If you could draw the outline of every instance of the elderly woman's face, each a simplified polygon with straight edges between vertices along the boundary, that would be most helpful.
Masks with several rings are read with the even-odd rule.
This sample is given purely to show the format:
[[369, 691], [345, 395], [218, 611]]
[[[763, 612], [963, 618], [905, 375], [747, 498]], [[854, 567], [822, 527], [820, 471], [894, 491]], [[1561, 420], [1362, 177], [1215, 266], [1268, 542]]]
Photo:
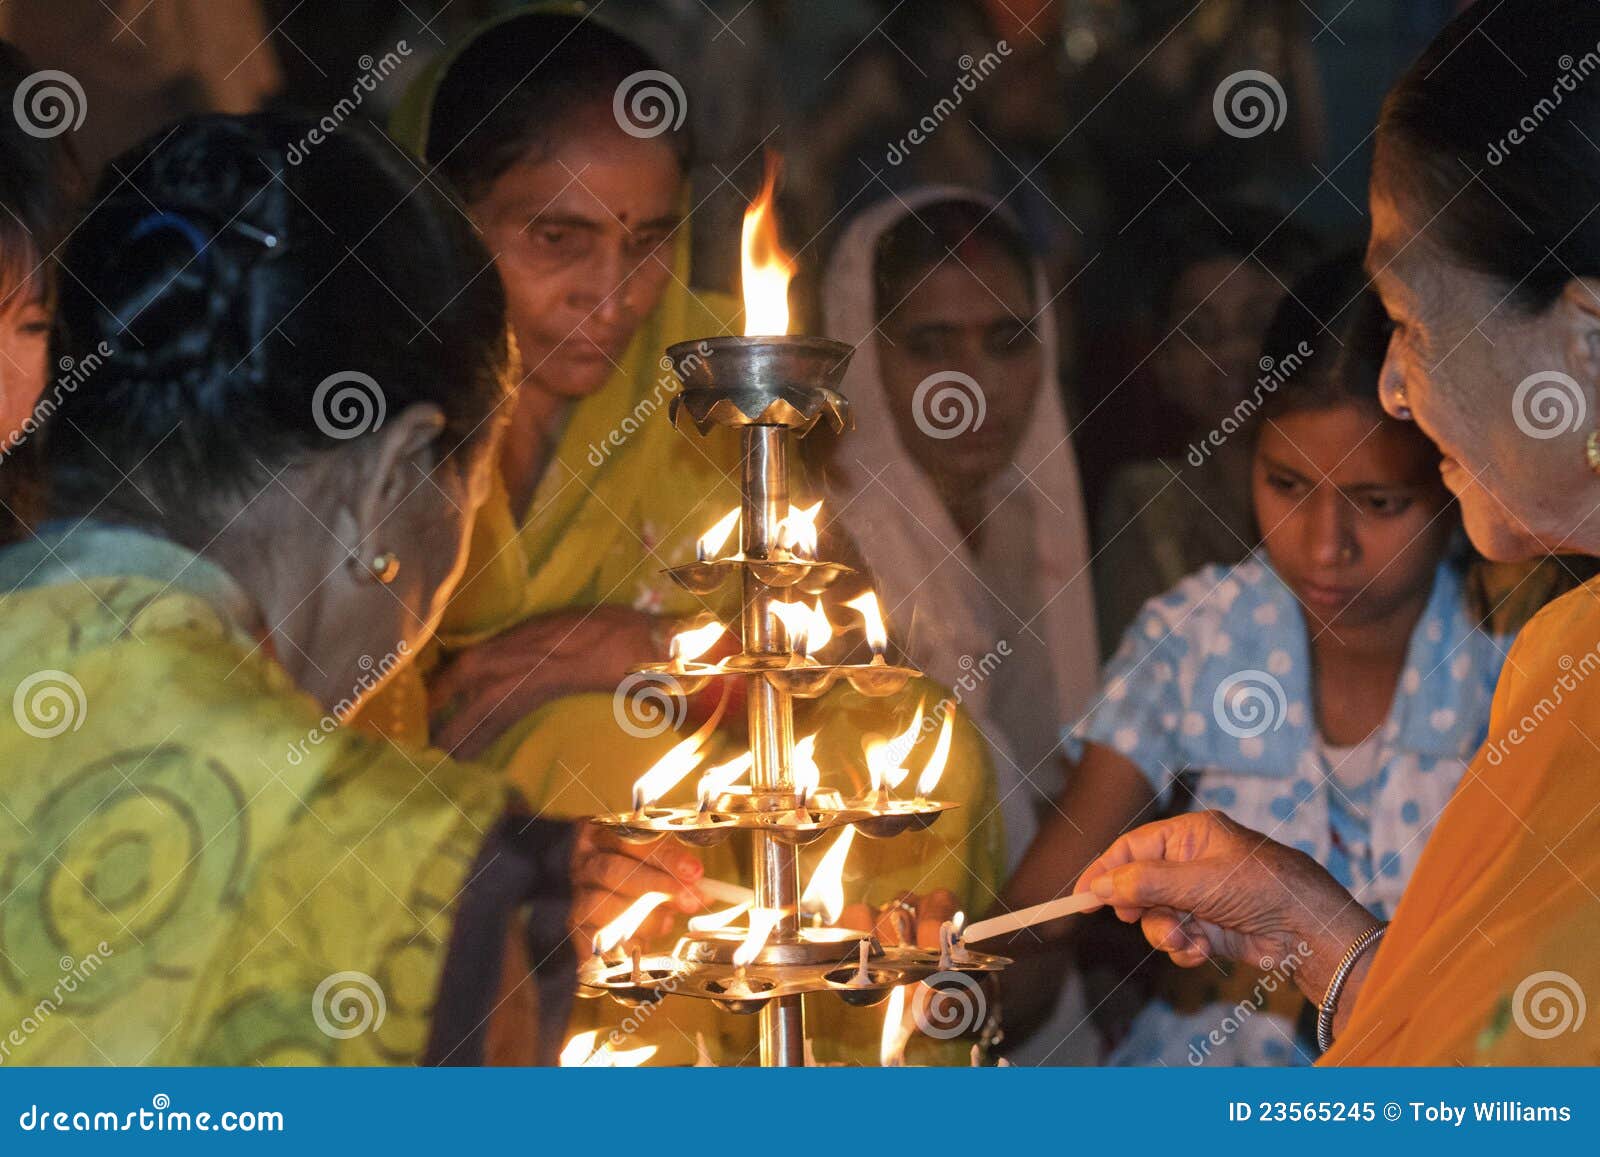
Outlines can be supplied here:
[[1572, 307], [1570, 294], [1535, 316], [1508, 304], [1506, 288], [1451, 261], [1426, 235], [1429, 217], [1375, 179], [1371, 199], [1373, 225], [1367, 260], [1375, 285], [1395, 326], [1383, 372], [1382, 396], [1389, 413], [1413, 418], [1445, 455], [1439, 467], [1446, 486], [1459, 497], [1465, 526], [1476, 547], [1493, 560], [1517, 560], [1559, 550], [1592, 549], [1595, 544], [1581, 542], [1581, 525], [1594, 505], [1584, 451], [1586, 432], [1595, 426], [1592, 366], [1583, 365], [1583, 310]]
[[562, 399], [581, 399], [599, 390], [616, 370], [641, 322], [657, 306], [671, 278], [671, 239], [680, 222], [678, 205], [683, 178], [676, 156], [664, 141], [634, 137], [620, 131], [609, 107], [582, 111], [549, 156], [513, 165], [470, 209], [487, 245], [496, 256], [522, 360], [525, 383]]

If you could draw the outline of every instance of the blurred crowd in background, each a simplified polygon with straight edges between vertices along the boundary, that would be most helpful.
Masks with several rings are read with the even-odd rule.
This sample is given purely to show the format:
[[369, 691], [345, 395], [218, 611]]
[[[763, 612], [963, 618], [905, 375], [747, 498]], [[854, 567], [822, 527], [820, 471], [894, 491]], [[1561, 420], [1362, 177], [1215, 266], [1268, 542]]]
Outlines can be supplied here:
[[[1455, 0], [1140, 0], [602, 0], [606, 16], [647, 43], [685, 88], [698, 159], [692, 181], [696, 288], [729, 289], [737, 285], [739, 216], [759, 186], [764, 150], [779, 151], [786, 168], [779, 209], [787, 246], [800, 258], [799, 323], [816, 329], [815, 284], [833, 238], [853, 213], [892, 192], [932, 181], [986, 190], [1012, 208], [1047, 261], [1061, 333], [1061, 375], [1098, 549], [1149, 497], [1136, 463], [1168, 459], [1176, 468], [1196, 433], [1211, 428], [1256, 379], [1260, 339], [1278, 297], [1314, 255], [1361, 241], [1372, 129], [1383, 91], [1459, 5]], [[0, 32], [41, 66], [77, 76], [95, 113], [76, 135], [90, 171], [135, 140], [186, 112], [291, 105], [316, 113], [348, 98], [386, 57], [397, 67], [365, 92], [355, 115], [381, 125], [410, 80], [463, 31], [515, 5], [508, 0], [197, 0], [152, 6], [136, 0], [14, 0], [0, 11]], [[1174, 511], [1173, 532], [1217, 541], [1198, 555], [1242, 557], [1249, 503], [1238, 494], [1201, 494], [1212, 515], [1196, 521]], [[1283, 96], [1267, 93], [1268, 126], [1227, 133], [1213, 106], [1223, 80], [1250, 69], [1275, 77]], [[1102, 611], [1104, 642], [1112, 644], [1142, 599], [1171, 584], [1155, 580]], [[1126, 562], [1115, 548], [1096, 562], [1102, 572]]]

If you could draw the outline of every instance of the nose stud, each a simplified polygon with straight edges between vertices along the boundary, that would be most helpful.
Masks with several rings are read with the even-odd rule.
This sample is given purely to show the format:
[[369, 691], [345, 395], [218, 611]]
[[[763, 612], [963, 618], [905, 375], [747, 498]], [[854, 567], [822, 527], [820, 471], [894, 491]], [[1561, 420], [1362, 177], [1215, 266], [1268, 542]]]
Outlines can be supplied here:
[[1401, 382], [1392, 388], [1392, 404], [1391, 411], [1398, 420], [1408, 421], [1412, 420], [1412, 413], [1409, 406], [1405, 383]]

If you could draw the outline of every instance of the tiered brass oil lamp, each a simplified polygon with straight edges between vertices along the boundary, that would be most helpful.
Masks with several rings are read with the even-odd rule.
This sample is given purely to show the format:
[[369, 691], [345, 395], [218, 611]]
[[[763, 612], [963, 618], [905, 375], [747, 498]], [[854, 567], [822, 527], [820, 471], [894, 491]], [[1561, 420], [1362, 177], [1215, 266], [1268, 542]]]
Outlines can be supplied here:
[[[866, 697], [900, 694], [918, 671], [886, 660], [886, 635], [873, 595], [855, 601], [874, 654], [866, 663], [825, 663], [813, 658], [819, 634], [832, 633], [820, 597], [850, 567], [817, 559], [802, 519], [789, 506], [788, 442], [824, 422], [840, 433], [852, 425], [847, 401], [837, 392], [852, 350], [843, 343], [810, 336], [716, 337], [672, 346], [666, 353], [684, 388], [671, 405], [671, 419], [686, 434], [728, 427], [740, 430], [743, 450], [736, 553], [724, 554], [716, 536], [732, 537], [733, 514], [703, 539], [699, 561], [666, 572], [682, 588], [706, 596], [737, 575], [742, 595], [739, 653], [715, 663], [697, 661], [706, 647], [639, 670], [679, 696], [693, 694], [717, 679], [742, 679], [747, 683], [750, 753], [721, 776], [706, 775], [696, 804], [658, 805], [658, 791], [636, 788], [632, 809], [590, 820], [628, 840], [675, 839], [699, 847], [738, 837], [752, 841], [753, 897], [720, 917], [698, 918], [670, 953], [624, 956], [618, 949], [651, 909], [648, 900], [607, 931], [579, 975], [588, 995], [609, 994], [627, 1005], [675, 996], [710, 1000], [732, 1013], [759, 1014], [761, 1065], [798, 1066], [806, 1062], [803, 995], [831, 991], [851, 1005], [876, 1005], [902, 986], [944, 973], [986, 973], [1005, 967], [1007, 959], [971, 951], [948, 934], [940, 951], [884, 945], [869, 932], [807, 924], [798, 871], [798, 848], [838, 831], [884, 839], [928, 826], [953, 804], [929, 798], [951, 747], [951, 714], [911, 799], [891, 797], [893, 774], [920, 728], [907, 732], [902, 749], [874, 762], [871, 789], [855, 799], [823, 786], [807, 742], [794, 741], [793, 701], [820, 697], [842, 679]], [[749, 334], [786, 331], [788, 263], [777, 250], [770, 215], [771, 182], [745, 219], [745, 285]], [[835, 881], [850, 835], [824, 859]], [[773, 259], [760, 260], [764, 243], [782, 268], [772, 303]], [[663, 780], [675, 784], [686, 772], [668, 757]], [[710, 729], [678, 745], [691, 753]], [[748, 789], [731, 786], [748, 769]]]

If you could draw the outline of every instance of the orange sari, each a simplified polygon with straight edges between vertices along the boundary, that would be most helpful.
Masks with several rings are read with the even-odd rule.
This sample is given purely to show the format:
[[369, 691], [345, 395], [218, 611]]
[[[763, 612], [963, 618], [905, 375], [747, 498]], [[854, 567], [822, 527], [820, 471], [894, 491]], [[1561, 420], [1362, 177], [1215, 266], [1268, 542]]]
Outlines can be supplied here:
[[1358, 1065], [1518, 1064], [1563, 1065], [1600, 1063], [1600, 1034], [1586, 1022], [1586, 997], [1600, 998], [1600, 628], [1600, 580], [1592, 580], [1546, 607], [1525, 626], [1508, 658], [1494, 700], [1489, 735], [1433, 833], [1371, 968], [1349, 1022], [1322, 1063]]

